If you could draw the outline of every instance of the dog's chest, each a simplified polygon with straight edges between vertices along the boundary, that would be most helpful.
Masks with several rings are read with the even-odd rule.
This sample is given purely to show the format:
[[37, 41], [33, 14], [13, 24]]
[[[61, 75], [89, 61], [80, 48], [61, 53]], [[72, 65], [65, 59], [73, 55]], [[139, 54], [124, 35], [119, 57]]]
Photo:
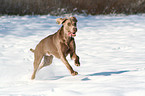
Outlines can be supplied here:
[[68, 55], [71, 50], [71, 44], [70, 44], [73, 39], [71, 38], [63, 39], [65, 38], [63, 38], [61, 46], [62, 50], [62, 52], [66, 55]]
[[68, 42], [64, 42], [63, 46], [62, 47], [63, 49], [62, 50], [65, 55], [69, 55], [68, 54], [70, 51], [70, 46]]

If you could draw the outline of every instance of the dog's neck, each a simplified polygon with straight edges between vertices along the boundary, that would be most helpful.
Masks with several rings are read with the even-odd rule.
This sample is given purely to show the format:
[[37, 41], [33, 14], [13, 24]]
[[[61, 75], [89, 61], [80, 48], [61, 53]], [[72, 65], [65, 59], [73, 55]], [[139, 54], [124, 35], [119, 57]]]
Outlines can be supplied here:
[[60, 38], [61, 42], [65, 43], [66, 45], [70, 45], [69, 44], [72, 39], [72, 37], [71, 37], [66, 33], [68, 33], [67, 30], [64, 29], [64, 26], [62, 26], [59, 31]]

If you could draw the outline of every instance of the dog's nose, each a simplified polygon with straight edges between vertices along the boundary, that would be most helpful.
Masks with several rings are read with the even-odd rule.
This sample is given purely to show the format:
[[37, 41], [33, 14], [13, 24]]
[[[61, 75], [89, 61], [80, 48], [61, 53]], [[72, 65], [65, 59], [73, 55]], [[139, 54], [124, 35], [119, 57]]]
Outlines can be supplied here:
[[73, 31], [76, 32], [77, 30], [77, 28], [73, 28]]

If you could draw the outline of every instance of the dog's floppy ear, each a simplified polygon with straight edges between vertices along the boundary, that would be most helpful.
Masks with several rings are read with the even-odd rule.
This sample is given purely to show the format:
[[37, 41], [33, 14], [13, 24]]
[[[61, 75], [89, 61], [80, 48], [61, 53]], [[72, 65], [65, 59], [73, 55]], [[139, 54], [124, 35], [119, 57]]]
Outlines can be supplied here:
[[59, 25], [63, 23], [65, 23], [63, 22], [67, 19], [65, 18], [57, 18], [56, 21]]
[[74, 22], [78, 22], [77, 21], [76, 17], [71, 17], [70, 20], [71, 18]]

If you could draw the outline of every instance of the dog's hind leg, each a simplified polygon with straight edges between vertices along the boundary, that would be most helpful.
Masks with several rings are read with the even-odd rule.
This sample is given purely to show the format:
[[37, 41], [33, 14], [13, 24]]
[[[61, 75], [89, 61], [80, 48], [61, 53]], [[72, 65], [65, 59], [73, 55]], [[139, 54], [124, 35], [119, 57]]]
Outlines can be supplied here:
[[44, 59], [41, 65], [40, 64], [39, 70], [44, 67], [48, 66], [48, 65], [52, 64], [53, 56], [51, 55], [49, 56], [44, 56]]
[[35, 75], [38, 69], [39, 65], [40, 64], [43, 57], [43, 54], [39, 53], [40, 52], [36, 53], [35, 51], [34, 56], [34, 64], [33, 62], [34, 66], [34, 70], [31, 78], [32, 80], [35, 79]]

